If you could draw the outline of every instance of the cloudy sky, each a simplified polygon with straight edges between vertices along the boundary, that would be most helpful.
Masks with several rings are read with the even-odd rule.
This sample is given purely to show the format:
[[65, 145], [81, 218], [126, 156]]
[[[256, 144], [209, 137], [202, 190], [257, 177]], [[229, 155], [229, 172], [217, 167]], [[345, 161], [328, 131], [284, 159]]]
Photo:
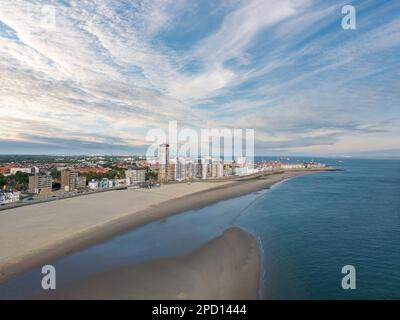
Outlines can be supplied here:
[[[109, 154], [142, 152], [148, 143], [145, 139], [148, 129], [167, 126], [169, 120], [177, 120], [180, 127], [209, 128], [254, 128], [257, 154], [367, 155], [400, 155], [400, 1], [234, 0], [76, 0], [0, 0], [0, 153], [105, 153]], [[341, 28], [342, 6], [350, 3], [357, 8], [357, 30], [345, 30]]]

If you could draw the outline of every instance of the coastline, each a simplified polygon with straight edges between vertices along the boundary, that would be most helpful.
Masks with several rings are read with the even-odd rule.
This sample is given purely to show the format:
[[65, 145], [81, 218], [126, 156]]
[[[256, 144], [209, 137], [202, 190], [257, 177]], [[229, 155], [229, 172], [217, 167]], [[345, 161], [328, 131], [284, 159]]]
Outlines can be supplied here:
[[[114, 207], [109, 203], [110, 199], [89, 196], [85, 197], [68, 199], [13, 209], [14, 211], [6, 215], [0, 215], [0, 239], [2, 243], [12, 244], [8, 251], [16, 254], [7, 256], [7, 252], [0, 252], [0, 282], [4, 282], [11, 277], [52, 260], [56, 259], [129, 230], [166, 217], [189, 210], [200, 208], [225, 199], [233, 198], [268, 188], [277, 183], [299, 175], [324, 171], [327, 170], [300, 170], [266, 175], [244, 179], [239, 179], [235, 181], [205, 183], [199, 182], [172, 187], [166, 187], [163, 194], [157, 190], [141, 191], [127, 191], [123, 194], [118, 194], [118, 197], [131, 197], [133, 201], [145, 201], [147, 197], [156, 198], [151, 202], [136, 206], [136, 210], [132, 209], [129, 201], [122, 206], [124, 210], [110, 219], [106, 212]], [[91, 218], [96, 217], [97, 221], [88, 220], [87, 225], [83, 225], [78, 221], [70, 221], [68, 210], [72, 210], [74, 206], [82, 203], [86, 206], [95, 206], [105, 211], [103, 220], [92, 214]], [[64, 230], [63, 238], [58, 238], [52, 233], [64, 228], [63, 221], [68, 221], [69, 226], [76, 227], [69, 230]], [[29, 228], [34, 230], [33, 234], [42, 238], [35, 242], [29, 238], [33, 235], [23, 231], [24, 228]], [[28, 209], [49, 210], [50, 215], [43, 215]], [[19, 225], [21, 218], [29, 216], [32, 218], [26, 224]], [[184, 191], [180, 194], [166, 191], [175, 190]], [[60, 224], [52, 230], [48, 225]], [[2, 223], [6, 216], [9, 224]], [[12, 243], [20, 236], [19, 243]], [[16, 229], [20, 234], [15, 235]], [[12, 227], [7, 229], [7, 225]], [[57, 213], [51, 211], [57, 210]], [[86, 217], [82, 216], [82, 220]]]

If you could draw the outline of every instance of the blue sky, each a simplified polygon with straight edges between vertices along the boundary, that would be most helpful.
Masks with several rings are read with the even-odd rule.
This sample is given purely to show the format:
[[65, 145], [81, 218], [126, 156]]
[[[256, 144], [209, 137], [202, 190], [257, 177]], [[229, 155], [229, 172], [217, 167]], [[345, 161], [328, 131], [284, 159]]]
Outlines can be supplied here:
[[[110, 154], [143, 152], [149, 143], [144, 137], [150, 128], [166, 128], [169, 120], [177, 120], [181, 128], [254, 128], [256, 153], [260, 155], [400, 155], [400, 1], [243, 0], [199, 1], [172, 0], [154, 1], [47, 0], [40, 1], [0, 0], [0, 153], [106, 153]], [[354, 5], [357, 11], [357, 30], [344, 30], [341, 26], [341, 7], [346, 4]]]

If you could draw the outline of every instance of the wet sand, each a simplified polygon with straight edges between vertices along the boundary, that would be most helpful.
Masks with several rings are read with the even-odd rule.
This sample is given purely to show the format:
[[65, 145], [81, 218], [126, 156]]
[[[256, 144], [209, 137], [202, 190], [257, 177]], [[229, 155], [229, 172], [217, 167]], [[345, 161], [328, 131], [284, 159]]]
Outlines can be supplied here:
[[236, 197], [267, 188], [280, 181], [299, 175], [318, 171], [305, 170], [281, 173], [237, 181], [213, 182], [197, 182], [189, 184], [183, 183], [165, 185], [160, 188], [114, 191], [66, 199], [7, 210], [0, 213], [0, 282], [22, 272], [106, 239], [128, 230], [165, 217], [192, 209], [203, 207], [221, 200]]
[[237, 228], [230, 228], [221, 235], [192, 252], [183, 256], [163, 258], [158, 260], [110, 270], [73, 283], [66, 287], [47, 292], [36, 298], [43, 299], [230, 299], [256, 299], [260, 275], [260, 253], [258, 249], [256, 239], [241, 229]]

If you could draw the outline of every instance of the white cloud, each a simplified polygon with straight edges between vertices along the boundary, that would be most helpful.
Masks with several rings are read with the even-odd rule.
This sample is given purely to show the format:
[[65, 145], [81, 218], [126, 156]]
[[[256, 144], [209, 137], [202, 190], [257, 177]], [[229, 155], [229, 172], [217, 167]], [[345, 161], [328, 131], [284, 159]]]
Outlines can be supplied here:
[[[271, 142], [289, 146], [317, 144], [333, 146], [351, 132], [366, 133], [369, 128], [361, 125], [374, 125], [387, 118], [397, 116], [392, 114], [371, 121], [371, 103], [386, 103], [391, 99], [398, 104], [399, 95], [395, 93], [396, 77], [386, 65], [387, 57], [370, 59], [400, 46], [399, 22], [394, 20], [382, 23], [380, 27], [360, 33], [344, 43], [340, 43], [341, 35], [336, 31], [329, 36], [319, 35], [315, 41], [305, 41], [337, 19], [334, 14], [337, 5], [324, 7], [310, 0], [274, 0], [224, 1], [213, 11], [213, 16], [225, 12], [219, 23], [191, 47], [181, 51], [171, 50], [158, 35], [164, 30], [172, 30], [177, 18], [186, 19], [182, 13], [189, 5], [192, 11], [197, 8], [191, 1], [177, 0], [153, 1], [149, 0], [127, 1], [88, 0], [63, 2], [49, 0], [42, 1], [2, 0], [0, 7], [0, 140], [25, 141], [60, 139], [102, 144], [144, 145], [144, 131], [154, 126], [164, 127], [169, 120], [178, 120], [183, 126], [257, 127], [260, 143]], [[380, 73], [383, 85], [357, 87], [354, 94], [346, 85]], [[49, 28], [40, 23], [43, 18], [43, 5], [55, 5], [56, 29]], [[341, 104], [347, 96], [352, 99], [353, 111], [345, 113]], [[197, 62], [200, 67], [192, 71], [185, 68], [189, 62]], [[264, 42], [259, 44], [259, 35], [266, 35]], [[348, 71], [345, 78], [338, 75], [339, 71]], [[370, 92], [369, 99], [363, 99], [364, 92]], [[348, 115], [350, 121], [344, 121], [342, 114]], [[203, 16], [205, 25], [210, 17]]]
[[194, 54], [201, 59], [215, 63], [222, 63], [230, 59], [237, 58], [241, 58], [244, 50], [248, 47], [257, 34], [267, 27], [277, 23], [298, 13], [298, 8], [310, 2], [307, 0], [271, 0], [267, 1], [261, 0], [246, 1], [242, 7], [234, 11], [225, 18], [220, 29], [216, 32], [201, 42]]

